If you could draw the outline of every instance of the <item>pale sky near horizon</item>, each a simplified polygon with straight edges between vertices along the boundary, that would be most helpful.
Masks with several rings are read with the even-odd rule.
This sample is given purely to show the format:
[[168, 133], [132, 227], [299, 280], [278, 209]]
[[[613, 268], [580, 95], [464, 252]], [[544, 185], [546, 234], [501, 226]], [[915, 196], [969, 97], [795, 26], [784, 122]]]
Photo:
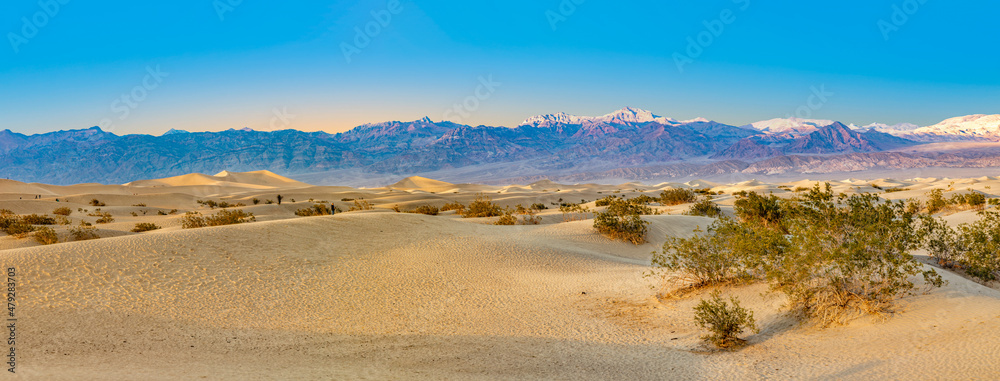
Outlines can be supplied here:
[[172, 128], [203, 132], [239, 128], [340, 132], [365, 123], [393, 120], [446, 119], [465, 124], [513, 126], [533, 115], [563, 112], [580, 115], [602, 115], [630, 105], [680, 120], [702, 117], [733, 125], [796, 115], [858, 124], [903, 122], [928, 125], [959, 115], [1000, 113], [1000, 35], [993, 27], [1000, 3], [928, 1], [763, 2], [755, 0], [671, 1], [525, 0], [468, 2], [375, 0], [278, 2], [229, 0], [157, 2], [44, 0], [8, 2], [0, 6], [0, 28], [6, 38], [0, 49], [0, 128], [28, 134], [96, 126], [118, 134], [137, 133], [160, 134]]

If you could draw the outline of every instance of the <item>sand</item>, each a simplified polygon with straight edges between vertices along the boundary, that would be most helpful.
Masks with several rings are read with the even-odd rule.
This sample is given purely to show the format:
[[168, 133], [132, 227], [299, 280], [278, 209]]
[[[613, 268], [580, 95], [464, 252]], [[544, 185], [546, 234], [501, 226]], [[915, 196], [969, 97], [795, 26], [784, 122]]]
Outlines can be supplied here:
[[[595, 233], [589, 220], [566, 222], [552, 203], [590, 201], [609, 195], [658, 194], [661, 189], [683, 187], [725, 190], [716, 200], [730, 211], [733, 191], [765, 188], [785, 197], [807, 182], [776, 184], [749, 182], [741, 185], [700, 182], [681, 184], [570, 185], [547, 182], [498, 188], [410, 177], [386, 188], [315, 187], [260, 171], [254, 174], [191, 175], [119, 185], [52, 186], [9, 182], [0, 183], [0, 207], [20, 213], [49, 213], [59, 205], [73, 208], [72, 223], [95, 220], [76, 209], [96, 209], [86, 203], [97, 197], [117, 221], [98, 226], [103, 239], [47, 245], [0, 235], [0, 262], [18, 271], [18, 378], [47, 380], [124, 379], [780, 379], [1000, 379], [1000, 291], [940, 269], [950, 285], [901, 300], [899, 311], [883, 322], [862, 318], [847, 325], [822, 329], [800, 324], [782, 311], [783, 299], [760, 285], [723, 290], [739, 297], [755, 312], [763, 332], [748, 337], [751, 346], [736, 352], [712, 352], [698, 337], [703, 333], [692, 323], [692, 308], [708, 291], [677, 300], [658, 300], [654, 282], [642, 274], [649, 269], [649, 256], [669, 236], [686, 236], [712, 219], [678, 215], [686, 206], [659, 208], [670, 214], [649, 217], [651, 242], [640, 246], [612, 241]], [[392, 212], [390, 208], [472, 201], [480, 191], [504, 205], [543, 203], [549, 206], [540, 225], [493, 226], [490, 219], [462, 219], [449, 212], [436, 216]], [[1000, 187], [997, 179], [980, 179], [975, 183], [949, 179], [881, 180], [833, 182], [836, 191], [862, 192], [868, 184], [901, 184], [913, 190], [883, 195], [895, 198], [919, 197], [932, 188], [964, 193], [967, 187], [995, 196]], [[247, 203], [243, 209], [259, 216], [256, 223], [197, 229], [180, 229], [180, 215], [187, 211], [215, 212], [195, 202], [206, 199]], [[334, 202], [346, 210], [350, 199], [364, 198], [376, 204], [376, 210], [317, 217], [295, 217], [293, 212], [313, 204], [307, 200]], [[164, 229], [138, 234], [127, 231], [137, 222], [154, 222]], [[952, 224], [975, 220], [973, 212], [959, 211], [944, 216]], [[286, 197], [281, 205], [263, 203], [279, 194]], [[25, 189], [44, 196], [37, 201]], [[155, 212], [179, 210], [164, 217]]]

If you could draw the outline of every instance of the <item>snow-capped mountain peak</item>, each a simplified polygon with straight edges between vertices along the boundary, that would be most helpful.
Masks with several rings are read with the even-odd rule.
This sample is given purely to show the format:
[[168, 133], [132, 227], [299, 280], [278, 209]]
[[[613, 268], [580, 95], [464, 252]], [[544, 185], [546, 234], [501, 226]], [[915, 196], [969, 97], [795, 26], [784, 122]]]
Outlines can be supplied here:
[[873, 123], [865, 126], [860, 126], [853, 124], [849, 125], [850, 128], [854, 130], [864, 131], [868, 131], [872, 130], [885, 133], [903, 133], [910, 132], [921, 127], [911, 123], [901, 123], [893, 125], [889, 125], [884, 123]]
[[820, 128], [834, 124], [836, 121], [825, 120], [804, 119], [794, 117], [790, 118], [779, 118], [752, 123], [742, 127], [755, 129], [767, 133], [777, 134], [784, 133], [789, 133], [795, 135], [808, 134]]
[[924, 127], [913, 130], [915, 134], [950, 135], [963, 136], [996, 136], [1000, 135], [1000, 115], [991, 115], [978, 114], [966, 116], [951, 118], [932, 126]]
[[627, 107], [606, 115], [594, 117], [570, 115], [564, 112], [553, 114], [535, 116], [527, 119], [520, 124], [523, 126], [528, 125], [536, 127], [544, 127], [561, 124], [574, 125], [578, 125], [598, 123], [619, 124], [632, 124], [656, 122], [663, 124], [679, 124], [675, 119], [658, 116], [649, 111], [641, 109]]

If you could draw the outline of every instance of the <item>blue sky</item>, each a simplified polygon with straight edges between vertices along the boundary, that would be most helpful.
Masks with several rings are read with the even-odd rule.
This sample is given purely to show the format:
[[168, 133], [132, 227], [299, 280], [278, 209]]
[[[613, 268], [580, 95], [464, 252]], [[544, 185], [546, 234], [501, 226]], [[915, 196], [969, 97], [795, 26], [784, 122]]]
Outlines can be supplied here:
[[29, 134], [99, 125], [112, 132], [160, 134], [171, 128], [199, 131], [237, 128], [342, 131], [363, 123], [391, 120], [450, 119], [466, 124], [514, 126], [529, 116], [562, 111], [582, 115], [601, 115], [629, 105], [678, 119], [704, 117], [735, 125], [794, 115], [864, 124], [873, 122], [931, 124], [956, 115], [1000, 113], [1000, 35], [994, 27], [1000, 4], [995, 2], [895, 1], [783, 2], [752, 0], [611, 2], [596, 0], [418, 1], [302, 1], [294, 2], [217, 0], [159, 2], [46, 0], [5, 2], [0, 8], [0, 30], [6, 35], [0, 49], [0, 128]]

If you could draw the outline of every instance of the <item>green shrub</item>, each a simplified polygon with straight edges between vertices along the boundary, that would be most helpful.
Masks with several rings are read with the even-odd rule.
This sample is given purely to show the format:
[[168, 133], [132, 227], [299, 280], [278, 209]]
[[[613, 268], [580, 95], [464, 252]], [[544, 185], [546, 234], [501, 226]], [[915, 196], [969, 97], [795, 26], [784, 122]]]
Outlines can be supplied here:
[[475, 200], [469, 204], [463, 214], [463, 218], [495, 217], [503, 215], [504, 213], [503, 209], [498, 205], [492, 202], [489, 196], [486, 196], [482, 194], [477, 194]]
[[38, 229], [34, 233], [34, 237], [36, 241], [40, 244], [45, 245], [49, 245], [53, 244], [58, 243], [58, 236], [56, 232], [51, 228], [47, 227], [43, 227]]
[[61, 207], [56, 209], [52, 212], [52, 213], [56, 215], [66, 216], [70, 216], [73, 212], [70, 208], [66, 207]]
[[638, 245], [646, 242], [645, 236], [648, 230], [648, 222], [641, 219], [641, 215], [649, 209], [649, 207], [632, 204], [622, 200], [615, 200], [610, 204], [605, 212], [599, 213], [594, 217], [594, 228], [600, 233], [613, 239], [626, 241]]
[[760, 332], [753, 315], [753, 312], [741, 306], [738, 299], [734, 297], [730, 298], [731, 306], [722, 298], [719, 292], [715, 291], [708, 300], [702, 300], [695, 308], [695, 323], [700, 327], [709, 331], [708, 335], [702, 336], [703, 340], [710, 342], [720, 348], [736, 348], [744, 345], [746, 341], [737, 337], [746, 330], [756, 333]]
[[652, 264], [654, 269], [646, 275], [664, 278], [669, 275], [683, 283], [680, 291], [702, 287], [749, 282], [764, 278], [766, 274], [765, 264], [781, 260], [788, 243], [782, 233], [762, 226], [743, 223], [729, 218], [721, 218], [710, 226], [707, 234], [698, 234], [690, 238], [668, 237], [661, 251], [653, 253]]
[[671, 206], [695, 202], [696, 198], [696, 193], [688, 189], [681, 189], [670, 189], [661, 192], [659, 200], [662, 205]]
[[770, 228], [780, 229], [784, 213], [782, 209], [780, 199], [776, 196], [772, 194], [765, 197], [755, 192], [750, 192], [742, 191], [735, 194], [736, 198], [734, 205], [734, 212], [737, 217], [744, 222], [754, 223], [758, 223]]
[[928, 199], [926, 203], [927, 212], [930, 214], [934, 214], [944, 209], [948, 204], [943, 195], [943, 191], [940, 189], [935, 189], [928, 193]]
[[683, 214], [694, 216], [717, 217], [721, 215], [722, 211], [720, 207], [714, 203], [707, 199], [695, 203], [688, 211]]
[[154, 230], [161, 229], [161, 227], [153, 223], [136, 223], [135, 227], [131, 231], [135, 233], [140, 233]]
[[[921, 273], [922, 265], [909, 253], [921, 243], [924, 234], [916, 223], [915, 214], [908, 212], [903, 202], [886, 202], [874, 194], [842, 195], [835, 197], [828, 183], [824, 191], [818, 185], [807, 194], [779, 204], [784, 230], [770, 227], [763, 223], [768, 218], [748, 218], [738, 221], [723, 218], [712, 228], [707, 236], [668, 240], [663, 253], [654, 256], [653, 268], [678, 269], [696, 282], [710, 284], [743, 279], [766, 279], [773, 290], [786, 294], [791, 308], [805, 317], [825, 325], [847, 321], [859, 314], [879, 314], [890, 311], [895, 300], [908, 294], [915, 286], [909, 278]], [[943, 282], [937, 273], [932, 270], [923, 272], [925, 283], [931, 286], [941, 286]], [[762, 197], [753, 205], [769, 202]], [[769, 210], [755, 207], [747, 210]], [[757, 216], [771, 213], [750, 213]]]
[[923, 229], [927, 238], [924, 243], [926, 248], [932, 257], [936, 259], [939, 264], [947, 268], [956, 268], [964, 270], [967, 274], [984, 282], [1000, 279], [1000, 212], [994, 211], [980, 212], [980, 219], [975, 222], [962, 224], [956, 229], [952, 229], [943, 220], [924, 217]]

